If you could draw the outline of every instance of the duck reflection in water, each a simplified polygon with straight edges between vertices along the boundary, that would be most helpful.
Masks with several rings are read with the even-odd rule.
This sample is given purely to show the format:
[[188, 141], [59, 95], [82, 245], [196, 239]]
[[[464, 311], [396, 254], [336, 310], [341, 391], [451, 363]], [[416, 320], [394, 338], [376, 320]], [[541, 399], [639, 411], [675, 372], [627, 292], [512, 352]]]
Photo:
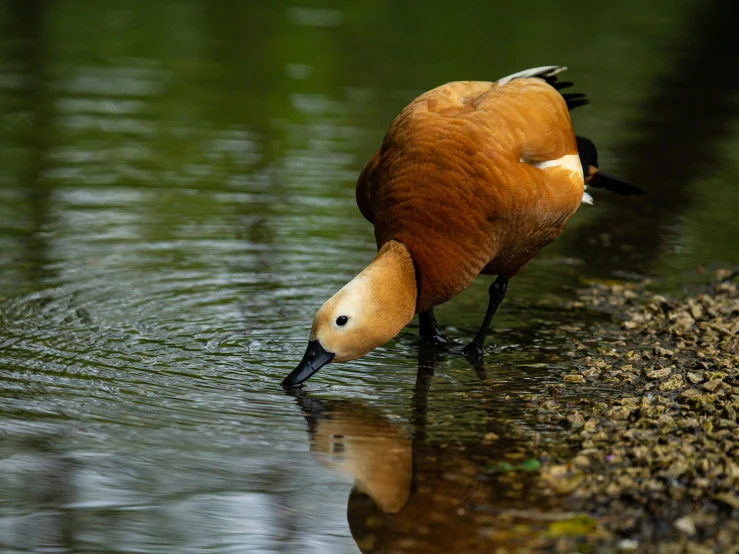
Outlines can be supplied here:
[[[359, 402], [317, 399], [297, 388], [287, 393], [295, 397], [305, 416], [311, 441], [311, 451], [322, 464], [356, 479], [348, 500], [347, 516], [352, 535], [361, 551], [367, 553], [413, 553], [540, 552], [551, 551], [552, 541], [546, 535], [547, 525], [541, 523], [552, 519], [538, 510], [547, 510], [553, 499], [542, 496], [534, 497], [536, 476], [526, 472], [502, 473], [489, 470], [510, 451], [521, 452], [522, 438], [489, 409], [485, 431], [475, 440], [468, 429], [460, 432], [466, 439], [458, 441], [430, 440], [427, 436], [427, 397], [437, 358], [422, 350], [412, 404], [412, 429], [410, 433], [389, 420], [383, 412]], [[486, 406], [500, 405], [500, 400], [485, 402]]]

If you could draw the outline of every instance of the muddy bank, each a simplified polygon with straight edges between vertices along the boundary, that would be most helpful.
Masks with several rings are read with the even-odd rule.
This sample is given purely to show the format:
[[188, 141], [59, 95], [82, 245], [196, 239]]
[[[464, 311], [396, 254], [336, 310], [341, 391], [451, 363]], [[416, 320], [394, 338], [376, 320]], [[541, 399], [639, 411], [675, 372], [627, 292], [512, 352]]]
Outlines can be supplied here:
[[[685, 298], [671, 298], [650, 292], [648, 283], [624, 285], [594, 285], [582, 294], [574, 309], [605, 309], [621, 320], [620, 327], [604, 324], [592, 330], [599, 340], [598, 346], [578, 344], [574, 348], [598, 352], [585, 358], [577, 369], [563, 378], [562, 386], [532, 400], [530, 405], [541, 421], [564, 426], [576, 455], [567, 459], [555, 459], [543, 465], [540, 482], [545, 494], [567, 494], [579, 509], [596, 517], [599, 525], [590, 538], [596, 552], [627, 551], [668, 553], [739, 552], [739, 386], [739, 295], [736, 276], [722, 270], [711, 287]], [[616, 390], [612, 401], [593, 401], [587, 394], [598, 386]]]

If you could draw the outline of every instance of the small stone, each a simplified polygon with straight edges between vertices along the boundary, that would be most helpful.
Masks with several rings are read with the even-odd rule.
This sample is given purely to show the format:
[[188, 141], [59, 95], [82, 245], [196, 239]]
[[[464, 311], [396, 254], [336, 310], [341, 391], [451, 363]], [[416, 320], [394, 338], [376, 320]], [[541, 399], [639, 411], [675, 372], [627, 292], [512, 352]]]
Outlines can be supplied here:
[[653, 350], [654, 354], [661, 357], [671, 358], [674, 356], [674, 352], [670, 350], [664, 348], [660, 346], [655, 346]]
[[672, 370], [669, 368], [655, 368], [657, 369], [652, 369], [645, 372], [646, 377], [651, 380], [656, 380], [664, 378], [671, 374]]
[[589, 466], [590, 464], [590, 460], [587, 456], [583, 455], [577, 455], [572, 461], [572, 463], [576, 466], [582, 467], [585, 466]]
[[673, 526], [679, 531], [689, 536], [694, 536], [696, 533], [695, 523], [691, 516], [684, 516], [677, 519], [673, 522]]
[[639, 542], [633, 539], [622, 539], [618, 544], [618, 550], [621, 552], [633, 552], [637, 550], [639, 546]]
[[678, 478], [687, 472], [690, 468], [690, 464], [684, 460], [680, 459], [672, 463], [672, 465], [663, 473], [666, 475], [674, 478]]
[[491, 442], [495, 441], [499, 439], [498, 435], [492, 432], [489, 432], [484, 435], [484, 437], [483, 441], [486, 442]]
[[545, 466], [542, 470], [541, 479], [545, 484], [553, 489], [557, 492], [563, 494], [568, 494], [576, 490], [582, 481], [582, 473], [573, 470], [572, 465], [559, 465]]
[[699, 383], [699, 382], [703, 381], [703, 377], [700, 374], [691, 372], [687, 372], [687, 379], [693, 384]]
[[709, 371], [711, 372], [706, 372], [705, 376], [709, 381], [711, 380], [722, 379], [728, 375], [725, 372], [721, 371]]
[[617, 421], [623, 421], [628, 419], [631, 414], [633, 410], [626, 406], [617, 406], [608, 411], [605, 415], [610, 419]]
[[714, 392], [721, 386], [723, 382], [722, 379], [715, 379], [703, 384], [703, 389], [704, 389], [710, 392]]
[[680, 419], [678, 424], [681, 429], [697, 429], [699, 426], [699, 421], [695, 418], [686, 418], [684, 419]]
[[684, 386], [684, 381], [681, 375], [674, 375], [668, 379], [659, 386], [659, 390], [664, 391], [672, 391], [680, 389]]
[[716, 270], [715, 274], [715, 278], [720, 281], [726, 280], [727, 279], [732, 276], [733, 272], [731, 270], [723, 268], [721, 269]]
[[714, 496], [714, 499], [718, 500], [728, 505], [734, 509], [739, 511], [739, 496], [728, 492], [724, 493], [718, 494]]
[[597, 422], [594, 418], [590, 418], [586, 421], [585, 422], [584, 427], [584, 431], [590, 432], [594, 432], [596, 430], [597, 426]]
[[699, 397], [701, 394], [699, 390], [695, 389], [688, 389], [683, 391], [682, 391], [678, 398], [681, 400], [688, 400]]
[[606, 487], [605, 492], [606, 494], [612, 497], [618, 497], [621, 493], [621, 488], [614, 482], [612, 482]]
[[577, 429], [583, 427], [584, 423], [584, 419], [581, 413], [575, 412], [566, 417], [567, 419], [573, 429]]
[[581, 383], [585, 382], [585, 378], [582, 375], [578, 374], [568, 374], [570, 375], [565, 375], [563, 379], [565, 383]]
[[542, 411], [554, 411], [558, 410], [560, 406], [559, 405], [556, 401], [552, 400], [548, 400], [539, 406], [539, 410]]

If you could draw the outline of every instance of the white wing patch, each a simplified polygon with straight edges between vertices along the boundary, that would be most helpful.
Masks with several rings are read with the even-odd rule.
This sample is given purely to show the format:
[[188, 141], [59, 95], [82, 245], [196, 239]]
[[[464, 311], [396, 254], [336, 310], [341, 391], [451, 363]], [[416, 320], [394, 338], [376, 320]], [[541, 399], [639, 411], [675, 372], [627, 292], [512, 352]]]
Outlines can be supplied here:
[[575, 154], [569, 154], [558, 159], [539, 162], [528, 162], [540, 169], [545, 169], [551, 167], [558, 167], [569, 170], [572, 173], [578, 174], [580, 178], [583, 179], [583, 172], [580, 160], [579, 155]]
[[[558, 159], [539, 162], [528, 161], [523, 158], [520, 161], [524, 163], [528, 163], [540, 169], [544, 169], [552, 167], [557, 167], [569, 170], [573, 174], [579, 176], [580, 180], [584, 180], [583, 171], [580, 160], [579, 155], [575, 154], [569, 154]], [[581, 202], [592, 205], [593, 203], [593, 199], [591, 195], [584, 190], [588, 188], [585, 184], [583, 195]]]

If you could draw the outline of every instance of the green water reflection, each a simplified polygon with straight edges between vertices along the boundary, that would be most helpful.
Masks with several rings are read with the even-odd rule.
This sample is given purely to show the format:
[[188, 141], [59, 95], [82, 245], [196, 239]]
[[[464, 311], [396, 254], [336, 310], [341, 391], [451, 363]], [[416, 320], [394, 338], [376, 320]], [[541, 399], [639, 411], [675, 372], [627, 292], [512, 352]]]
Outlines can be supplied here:
[[[0, 552], [357, 552], [352, 510], [364, 501], [352, 492], [349, 523], [345, 511], [354, 480], [311, 455], [301, 407], [278, 384], [301, 356], [314, 309], [373, 257], [373, 233], [354, 205], [354, 181], [394, 116], [417, 93], [452, 79], [491, 79], [531, 66], [562, 62], [593, 104], [573, 116], [577, 130], [598, 142], [603, 167], [651, 190], [645, 200], [597, 194], [595, 206], [581, 209], [562, 236], [512, 282], [487, 353], [485, 382], [460, 357], [444, 357], [425, 393], [426, 410], [418, 410], [418, 348], [413, 327], [365, 359], [326, 368], [310, 384], [311, 399], [370, 404], [370, 417], [388, 422], [387, 435], [407, 437], [417, 461], [413, 482], [434, 483], [439, 445], [461, 441], [441, 464], [472, 480], [505, 453], [482, 442], [494, 419], [503, 443], [536, 457], [543, 449], [520, 438], [536, 433], [556, 443], [558, 430], [536, 427], [516, 405], [521, 396], [542, 391], [578, 360], [572, 341], [598, 345], [587, 329], [600, 315], [568, 311], [563, 302], [584, 279], [650, 275], [673, 287], [697, 278], [696, 267], [739, 263], [737, 131], [737, 46], [729, 0], [626, 2], [596, 8], [591, 1], [459, 4], [420, 1], [284, 2], [176, 0], [0, 0]], [[465, 344], [485, 310], [487, 283], [484, 279], [436, 313], [456, 347]], [[497, 486], [485, 481], [458, 524], [481, 540], [494, 537]], [[364, 534], [359, 546], [398, 544]], [[516, 501], [522, 510], [538, 500], [521, 494]]]

